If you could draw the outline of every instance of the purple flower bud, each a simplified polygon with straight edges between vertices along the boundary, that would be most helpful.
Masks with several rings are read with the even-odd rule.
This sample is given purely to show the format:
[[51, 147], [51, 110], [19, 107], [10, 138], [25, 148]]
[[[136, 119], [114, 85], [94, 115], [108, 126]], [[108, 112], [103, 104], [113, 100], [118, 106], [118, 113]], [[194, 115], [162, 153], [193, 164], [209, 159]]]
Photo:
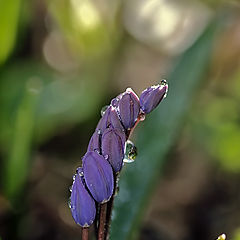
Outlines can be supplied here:
[[123, 126], [119, 118], [118, 114], [115, 107], [109, 106], [100, 120], [96, 128], [96, 131], [101, 133], [101, 135], [104, 131], [106, 129], [111, 126], [111, 127], [119, 129], [124, 132], [125, 131]]
[[76, 223], [83, 227], [89, 227], [93, 222], [95, 218], [96, 212], [95, 202], [86, 189], [84, 185], [84, 181], [82, 176], [81, 176], [79, 171], [77, 171], [77, 173], [74, 177], [72, 188], [70, 204], [72, 215]]
[[111, 100], [111, 106], [115, 107], [116, 109], [118, 107], [120, 98], [121, 98], [122, 94], [123, 93], [120, 94], [116, 97]]
[[119, 129], [120, 131], [125, 132], [125, 130], [121, 122], [118, 114], [116, 110], [116, 108], [111, 107], [111, 109], [108, 117], [109, 123], [110, 126], [115, 129]]
[[120, 97], [119, 103], [118, 106], [120, 118], [125, 129], [129, 129], [133, 127], [138, 117], [140, 109], [140, 106], [138, 97], [133, 91], [131, 88], [128, 88]]
[[89, 190], [95, 200], [100, 203], [103, 203], [109, 200], [113, 193], [114, 183], [112, 167], [104, 157], [98, 153], [93, 151], [91, 151], [86, 153], [82, 160], [83, 164], [84, 179]]
[[94, 150], [100, 151], [100, 134], [96, 131], [95, 131], [91, 138], [88, 146], [88, 150], [86, 151], [96, 151]]
[[125, 134], [120, 130], [118, 129], [108, 128], [110, 129], [105, 130], [102, 137], [102, 153], [103, 155], [108, 157], [107, 159], [113, 168], [114, 172], [118, 172], [121, 170], [124, 156], [124, 149], [126, 138]]
[[96, 132], [99, 132], [101, 135], [105, 129], [109, 126], [109, 120], [110, 106], [109, 106], [104, 113], [102, 117], [99, 121], [96, 128]]
[[154, 86], [152, 86], [148, 88], [143, 91], [140, 97], [140, 106], [142, 111], [147, 114], [154, 110], [166, 95], [167, 94], [168, 86], [166, 82], [163, 82], [162, 84]]

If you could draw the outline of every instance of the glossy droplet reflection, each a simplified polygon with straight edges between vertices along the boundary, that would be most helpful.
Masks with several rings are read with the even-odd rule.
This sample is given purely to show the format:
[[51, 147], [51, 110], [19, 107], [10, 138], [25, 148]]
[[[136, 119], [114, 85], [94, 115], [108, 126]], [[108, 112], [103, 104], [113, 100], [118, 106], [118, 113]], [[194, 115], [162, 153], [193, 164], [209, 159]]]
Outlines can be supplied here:
[[167, 81], [164, 79], [162, 79], [160, 83], [160, 84], [165, 86], [166, 84], [167, 86]]
[[134, 145], [132, 141], [128, 140], [127, 140], [125, 144], [125, 149], [123, 162], [127, 163], [131, 163], [135, 161], [135, 159], [137, 156], [137, 149], [135, 145]]
[[142, 113], [140, 114], [139, 115], [139, 121], [144, 121], [145, 119], [145, 115], [146, 114]]
[[[164, 86], [168, 86], [168, 82], [164, 79], [162, 79], [160, 83], [160, 85]], [[163, 97], [164, 100], [167, 96], [168, 90], [168, 89], [167, 87], [166, 92]]]
[[71, 198], [72, 197], [69, 197], [68, 202], [68, 206], [71, 210], [72, 209]]
[[102, 117], [109, 106], [107, 105], [103, 107], [102, 107], [101, 111], [101, 115]]

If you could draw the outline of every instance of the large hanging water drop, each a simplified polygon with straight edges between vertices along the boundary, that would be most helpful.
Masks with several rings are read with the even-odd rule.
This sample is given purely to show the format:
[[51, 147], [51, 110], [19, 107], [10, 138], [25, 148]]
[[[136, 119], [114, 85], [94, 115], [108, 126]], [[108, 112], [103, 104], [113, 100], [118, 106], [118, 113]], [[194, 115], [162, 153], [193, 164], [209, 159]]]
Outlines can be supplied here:
[[125, 149], [123, 162], [128, 163], [130, 163], [134, 162], [137, 155], [137, 149], [135, 145], [134, 145], [132, 141], [128, 140], [127, 140], [125, 144]]
[[101, 111], [101, 115], [102, 117], [109, 106], [107, 105], [103, 107], [102, 107]]

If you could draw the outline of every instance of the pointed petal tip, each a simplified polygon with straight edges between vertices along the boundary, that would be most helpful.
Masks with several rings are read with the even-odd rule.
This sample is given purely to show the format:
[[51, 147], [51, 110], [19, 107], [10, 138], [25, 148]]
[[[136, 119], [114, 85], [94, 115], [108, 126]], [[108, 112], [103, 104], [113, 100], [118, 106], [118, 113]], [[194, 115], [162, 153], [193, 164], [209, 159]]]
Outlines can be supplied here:
[[143, 112], [147, 114], [154, 110], [165, 97], [166, 97], [168, 89], [168, 85], [166, 81], [167, 80], [163, 80], [162, 79], [161, 84], [152, 86], [144, 90], [140, 96], [140, 107], [142, 111]]

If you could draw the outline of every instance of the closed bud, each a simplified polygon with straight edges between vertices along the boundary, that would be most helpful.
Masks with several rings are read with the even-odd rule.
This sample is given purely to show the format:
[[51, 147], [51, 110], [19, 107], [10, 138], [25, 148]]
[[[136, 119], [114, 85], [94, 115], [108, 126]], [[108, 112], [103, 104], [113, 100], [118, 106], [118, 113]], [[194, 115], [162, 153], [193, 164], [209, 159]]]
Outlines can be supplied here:
[[72, 214], [73, 217], [76, 223], [83, 227], [89, 227], [93, 222], [95, 218], [96, 212], [95, 202], [86, 189], [84, 185], [84, 181], [82, 176], [80, 174], [79, 169], [74, 177], [74, 179], [71, 192], [70, 202], [70, 206]]
[[99, 121], [96, 128], [96, 132], [100, 133], [101, 135], [105, 129], [109, 126], [109, 119], [110, 107], [108, 107], [105, 111], [103, 115]]
[[138, 117], [140, 109], [140, 106], [138, 97], [133, 91], [131, 88], [128, 88], [120, 97], [118, 104], [118, 108], [121, 121], [125, 129], [129, 130], [129, 129], [133, 127]]
[[102, 154], [107, 157], [107, 159], [115, 172], [119, 172], [121, 170], [124, 156], [124, 149], [126, 138], [125, 134], [120, 130], [118, 129], [108, 128], [110, 129], [105, 130], [102, 137]]
[[108, 161], [101, 155], [95, 151], [90, 151], [86, 153], [87, 154], [82, 158], [83, 166], [84, 178], [88, 189], [95, 200], [100, 203], [103, 203], [109, 200], [113, 193], [114, 184], [113, 173], [112, 168]]
[[118, 114], [116, 110], [116, 108], [111, 107], [108, 119], [109, 119], [109, 126], [115, 129], [119, 129], [120, 131], [125, 132], [125, 130], [121, 122]]
[[103, 134], [104, 130], [111, 126], [111, 127], [119, 129], [122, 131], [125, 131], [123, 126], [121, 122], [115, 107], [109, 106], [106, 110], [104, 114], [100, 120], [96, 128], [96, 131], [99, 132], [101, 133], [99, 134]]
[[96, 151], [94, 150], [100, 151], [100, 134], [96, 131], [95, 131], [90, 140], [88, 147], [88, 151]]
[[111, 106], [115, 107], [116, 109], [118, 107], [120, 98], [121, 98], [122, 94], [123, 93], [120, 94], [116, 97], [111, 100]]
[[167, 94], [168, 86], [165, 80], [162, 80], [162, 82], [160, 85], [152, 86], [148, 88], [143, 91], [140, 97], [140, 106], [142, 111], [147, 114], [154, 110], [166, 95]]

